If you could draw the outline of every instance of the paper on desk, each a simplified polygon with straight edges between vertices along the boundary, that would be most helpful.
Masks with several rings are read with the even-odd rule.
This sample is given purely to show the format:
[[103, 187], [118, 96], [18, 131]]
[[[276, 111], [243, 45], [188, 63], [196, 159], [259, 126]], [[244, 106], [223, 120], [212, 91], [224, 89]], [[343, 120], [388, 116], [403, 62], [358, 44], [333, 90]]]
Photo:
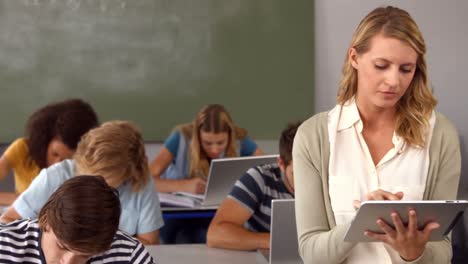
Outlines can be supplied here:
[[173, 194], [177, 195], [187, 197], [193, 198], [198, 200], [203, 201], [204, 197], [205, 197], [204, 194], [197, 194], [186, 192], [176, 192]]
[[192, 208], [200, 204], [200, 200], [192, 198], [179, 195], [172, 193], [158, 193], [159, 199], [161, 204], [165, 206], [169, 206], [186, 207]]

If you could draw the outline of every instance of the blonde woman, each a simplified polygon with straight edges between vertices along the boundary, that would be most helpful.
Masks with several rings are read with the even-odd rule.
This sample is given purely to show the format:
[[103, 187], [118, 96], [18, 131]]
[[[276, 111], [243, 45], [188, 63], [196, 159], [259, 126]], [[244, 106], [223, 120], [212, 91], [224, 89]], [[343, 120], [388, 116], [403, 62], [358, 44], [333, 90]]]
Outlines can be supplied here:
[[[172, 192], [181, 191], [202, 194], [205, 190], [205, 182], [208, 172], [210, 161], [215, 158], [258, 155], [262, 154], [256, 143], [248, 137], [245, 129], [235, 126], [228, 112], [221, 104], [210, 104], [201, 109], [192, 123], [179, 125], [166, 141], [160, 152], [149, 166], [156, 183], [156, 189], [160, 192]], [[180, 243], [206, 243], [206, 231], [211, 219], [201, 219], [191, 219], [187, 222], [183, 219], [173, 219], [166, 221], [165, 225], [161, 232], [161, 236], [165, 244]]]
[[154, 190], [154, 183], [149, 173], [143, 141], [140, 133], [132, 123], [124, 121], [111, 121], [103, 124], [99, 127], [91, 130], [82, 137], [72, 161], [66, 160], [42, 170], [30, 186], [1, 217], [1, 222], [9, 222], [21, 218], [37, 218], [41, 209], [51, 194], [65, 181], [73, 176], [81, 174], [102, 176], [110, 186], [118, 189], [122, 210], [119, 228], [136, 237], [144, 244], [155, 244], [159, 242], [159, 229], [163, 224], [158, 198]]
[[343, 67], [343, 78], [340, 84], [336, 106], [329, 112], [317, 114], [302, 124], [296, 136], [293, 149], [296, 202], [296, 215], [300, 253], [305, 263], [404, 263], [414, 261], [418, 263], [450, 263], [452, 253], [449, 235], [441, 242], [428, 242], [431, 232], [440, 226], [435, 222], [428, 223], [422, 231], [414, 228], [417, 218], [415, 210], [409, 210], [409, 225], [404, 225], [397, 214], [392, 214], [394, 229], [384, 222], [376, 220], [384, 234], [366, 232], [368, 236], [374, 239], [376, 243], [349, 243], [343, 241], [344, 235], [355, 214], [355, 210], [364, 200], [445, 200], [456, 198], [461, 166], [460, 151], [456, 129], [446, 117], [434, 111], [436, 100], [428, 86], [425, 57], [426, 47], [422, 35], [413, 19], [406, 11], [393, 7], [382, 7], [372, 11], [363, 19], [354, 33]]
[[156, 183], [158, 192], [171, 192], [182, 191], [202, 194], [205, 189], [205, 182], [208, 172], [209, 164], [212, 159], [226, 157], [261, 155], [262, 151], [258, 148], [256, 143], [252, 139], [248, 137], [245, 129], [235, 126], [229, 114], [222, 105], [212, 104], [202, 108], [192, 123], [181, 125], [178, 126], [165, 142], [160, 152], [149, 166]]

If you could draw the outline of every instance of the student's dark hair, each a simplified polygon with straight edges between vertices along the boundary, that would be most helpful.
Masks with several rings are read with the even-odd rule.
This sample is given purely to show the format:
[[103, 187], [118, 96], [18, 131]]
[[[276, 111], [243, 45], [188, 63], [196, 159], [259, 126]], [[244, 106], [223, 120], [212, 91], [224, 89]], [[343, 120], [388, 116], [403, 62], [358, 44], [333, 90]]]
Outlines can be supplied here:
[[292, 150], [294, 138], [298, 128], [302, 123], [302, 121], [299, 122], [291, 123], [290, 122], [287, 126], [282, 132], [280, 137], [279, 144], [279, 151], [280, 157], [287, 167], [290, 163], [292, 159]]
[[93, 176], [83, 175], [73, 177], [62, 184], [50, 197], [39, 213], [39, 223], [41, 231], [52, 231], [60, 242], [68, 249], [96, 255], [109, 249], [115, 234], [118, 229], [121, 210], [118, 192], [107, 184], [103, 177], [99, 176]]
[[49, 104], [39, 109], [30, 116], [26, 125], [26, 133], [27, 143], [31, 160], [35, 162], [40, 168], [47, 168], [47, 151], [49, 143], [55, 138], [60, 140], [70, 149], [75, 150], [82, 135], [98, 125], [98, 118], [96, 113], [90, 104], [80, 99], [70, 99]]

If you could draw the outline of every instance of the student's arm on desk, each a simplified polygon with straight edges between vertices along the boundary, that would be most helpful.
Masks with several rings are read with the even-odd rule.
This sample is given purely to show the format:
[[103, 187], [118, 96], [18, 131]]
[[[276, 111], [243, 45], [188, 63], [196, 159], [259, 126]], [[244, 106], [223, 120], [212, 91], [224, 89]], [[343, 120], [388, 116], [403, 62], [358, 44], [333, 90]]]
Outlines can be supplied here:
[[255, 156], [259, 156], [264, 155], [263, 151], [259, 148], [257, 147], [253, 154], [251, 155]]
[[222, 248], [243, 250], [268, 249], [270, 242], [270, 234], [268, 233], [252, 232], [244, 228], [243, 224], [251, 217], [252, 213], [233, 199], [226, 198], [219, 207], [216, 214], [209, 227], [207, 235], [207, 245], [210, 247], [215, 247]]
[[144, 245], [155, 245], [160, 244], [160, 231], [158, 230], [151, 232], [148, 233], [138, 234], [137, 233], [135, 237]]
[[11, 171], [12, 167], [10, 163], [4, 155], [0, 157], [0, 180], [3, 180], [8, 174]]
[[7, 209], [8, 210], [4, 212], [0, 218], [0, 222], [3, 223], [9, 223], [21, 218], [21, 217], [18, 213], [14, 208], [15, 207], [11, 206]]
[[5, 205], [9, 206], [10, 205], [15, 201], [18, 196], [16, 193], [12, 192], [0, 192], [0, 205]]
[[179, 180], [175, 180], [161, 179], [160, 177], [163, 172], [167, 169], [173, 160], [173, 156], [171, 152], [163, 145], [160, 152], [156, 157], [150, 164], [150, 171], [154, 179], [157, 192], [177, 192], [181, 191], [186, 192], [202, 194], [205, 190], [205, 181], [199, 178], [195, 178]]

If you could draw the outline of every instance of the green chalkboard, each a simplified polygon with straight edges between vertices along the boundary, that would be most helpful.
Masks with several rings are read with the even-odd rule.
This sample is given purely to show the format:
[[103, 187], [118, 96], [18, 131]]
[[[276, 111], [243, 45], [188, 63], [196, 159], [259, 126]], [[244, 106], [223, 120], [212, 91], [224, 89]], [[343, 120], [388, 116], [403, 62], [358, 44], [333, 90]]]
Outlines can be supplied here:
[[95, 108], [102, 121], [114, 119], [132, 120], [140, 127], [146, 141], [162, 141], [176, 124], [190, 121], [203, 104], [220, 103], [225, 105], [238, 125], [246, 128], [255, 139], [277, 139], [280, 131], [288, 121], [307, 118], [313, 111], [313, 87], [314, 59], [313, 52], [314, 6], [312, 0], [52, 0], [0, 0], [0, 142], [8, 142], [23, 134], [24, 125], [30, 113], [49, 102], [71, 97], [80, 97], [90, 102]]

